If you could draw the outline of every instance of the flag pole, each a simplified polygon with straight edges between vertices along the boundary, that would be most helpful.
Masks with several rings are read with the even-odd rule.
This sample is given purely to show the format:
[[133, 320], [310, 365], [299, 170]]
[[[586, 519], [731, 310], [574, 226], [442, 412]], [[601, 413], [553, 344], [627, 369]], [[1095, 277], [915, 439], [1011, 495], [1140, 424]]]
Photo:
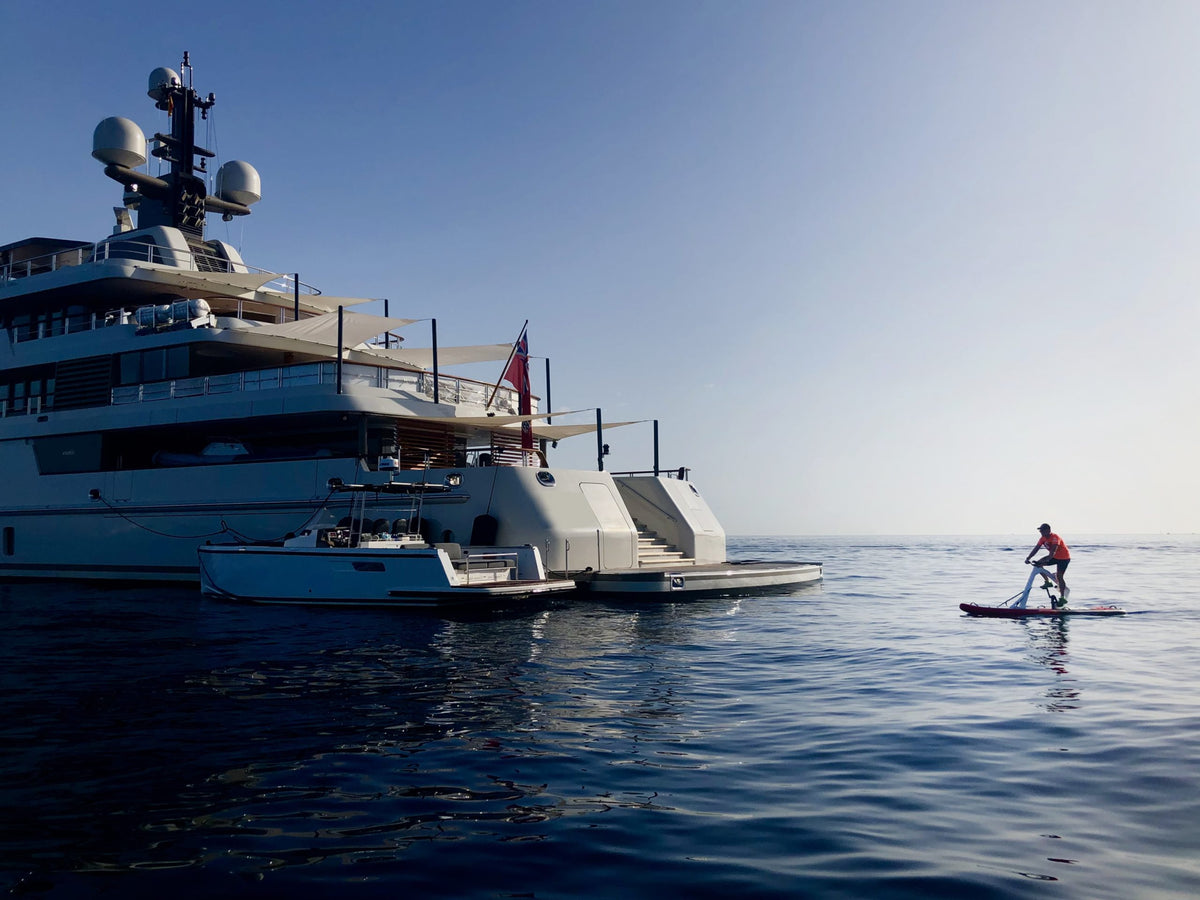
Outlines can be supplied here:
[[510, 351], [500, 376], [495, 385], [492, 393], [485, 407], [486, 410], [491, 407], [500, 388], [500, 382], [502, 382], [519, 344], [526, 331], [528, 323], [528, 319], [526, 319], [519, 334]]

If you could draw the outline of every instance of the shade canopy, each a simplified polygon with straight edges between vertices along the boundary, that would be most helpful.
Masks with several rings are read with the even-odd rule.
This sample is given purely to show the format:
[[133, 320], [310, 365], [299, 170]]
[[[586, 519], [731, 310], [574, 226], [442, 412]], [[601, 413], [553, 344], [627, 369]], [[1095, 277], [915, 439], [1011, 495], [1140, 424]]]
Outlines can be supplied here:
[[[438, 366], [440, 367], [492, 361], [501, 361], [507, 359], [512, 351], [512, 343], [451, 347], [439, 347], [438, 352]], [[391, 348], [369, 347], [372, 353], [387, 359], [430, 370], [433, 365], [433, 348]]]
[[[562, 425], [544, 424], [533, 424], [533, 433], [536, 438], [556, 441], [575, 436], [596, 432], [598, 427], [595, 422], [587, 423]], [[643, 423], [649, 420], [633, 420], [620, 422], [604, 422], [601, 427], [605, 430]], [[565, 414], [555, 413], [554, 418]]]
[[[532, 422], [539, 419], [545, 419], [551, 416], [562, 416], [576, 414], [583, 411], [562, 412], [519, 415], [461, 416], [448, 415], [442, 416], [405, 416], [403, 421], [423, 421], [441, 424], [450, 424], [499, 430], [528, 421]], [[596, 428], [593, 423], [592, 429]]]
[[[136, 281], [145, 281], [160, 285], [168, 285], [181, 296], [191, 298], [209, 298], [218, 297], [258, 301], [281, 307], [293, 305], [293, 299], [286, 292], [267, 287], [270, 282], [282, 282], [290, 276], [268, 272], [209, 272], [158, 266], [144, 266], [134, 263], [130, 277]], [[343, 298], [303, 292], [299, 297], [301, 308], [307, 311], [336, 312], [337, 308], [369, 302], [367, 298]]]
[[[338, 315], [336, 311], [291, 322], [263, 325], [257, 329], [258, 333], [292, 338], [336, 348], [338, 340]], [[342, 311], [342, 346], [352, 348], [377, 335], [411, 324], [417, 320], [383, 317], [354, 312]]]
[[[594, 433], [597, 429], [596, 422], [557, 425], [541, 424], [537, 420], [574, 415], [592, 410], [577, 410], [525, 415], [467, 416], [405, 416], [403, 421], [436, 423], [443, 426], [456, 426], [466, 429], [476, 429], [501, 432], [518, 431], [520, 424], [527, 421], [532, 423], [533, 434], [536, 438], [556, 441], [584, 434]], [[633, 420], [620, 422], [604, 422], [601, 427], [605, 430], [643, 423], [649, 420]]]

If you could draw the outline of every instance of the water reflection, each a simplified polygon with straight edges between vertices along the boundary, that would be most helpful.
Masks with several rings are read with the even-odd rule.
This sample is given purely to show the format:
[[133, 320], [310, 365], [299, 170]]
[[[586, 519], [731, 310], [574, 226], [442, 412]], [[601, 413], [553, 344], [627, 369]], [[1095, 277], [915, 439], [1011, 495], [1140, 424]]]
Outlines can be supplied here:
[[[221, 789], [209, 801], [224, 806], [199, 827], [208, 842], [220, 834], [257, 837], [259, 862], [312, 861], [314, 857], [393, 853], [415, 841], [461, 839], [467, 833], [511, 841], [529, 827], [567, 816], [596, 814], [618, 808], [655, 808], [655, 792], [593, 793], [586, 786], [598, 767], [629, 758], [686, 704], [686, 676], [666, 659], [644, 660], [645, 643], [663, 638], [663, 624], [651, 613], [573, 607], [546, 609], [524, 618], [488, 623], [443, 622], [421, 647], [372, 644], [321, 653], [319, 664], [297, 664], [284, 671], [255, 670], [249, 700], [272, 700], [298, 690], [309, 700], [317, 691], [336, 697], [347, 694], [358, 702], [329, 736], [337, 741], [281, 765], [251, 764], [237, 779], [243, 793], [231, 796]], [[535, 784], [519, 776], [536, 761], [539, 773], [562, 776]], [[306, 847], [281, 850], [279, 844], [305, 835]], [[230, 673], [223, 673], [211, 686], [226, 692]], [[209, 780], [223, 788], [232, 782], [227, 773]], [[313, 818], [327, 822], [313, 837]], [[186, 831], [186, 823], [178, 818], [168, 826]], [[245, 683], [247, 674], [239, 672], [235, 684]]]
[[[682, 745], [697, 734], [677, 724], [692, 700], [686, 655], [655, 649], [687, 643], [696, 616], [723, 615], [731, 601], [632, 608], [563, 604], [499, 615], [447, 619], [387, 612], [221, 607], [198, 616], [194, 603], [154, 622], [161, 597], [137, 592], [105, 597], [104, 615], [91, 618], [87, 635], [48, 628], [56, 649], [29, 638], [26, 657], [60, 657], [55, 680], [15, 685], [5, 710], [26, 724], [26, 758], [9, 761], [4, 774], [31, 773], [18, 797], [22, 811], [3, 831], [46, 871], [91, 872], [202, 865], [222, 854], [237, 871], [253, 872], [329, 859], [389, 858], [415, 842], [489, 835], [493, 840], [544, 839], [540, 826], [553, 820], [620, 809], [661, 809], [655, 784], [635, 777], [619, 792], [602, 772], [617, 764], [676, 771], [699, 767]], [[103, 664], [81, 648], [103, 647]]]
[[1037, 704], [1048, 711], [1059, 712], [1079, 708], [1081, 696], [1077, 680], [1069, 674], [1068, 665], [1070, 659], [1068, 650], [1069, 620], [1066, 616], [1041, 621], [1019, 620], [1021, 625], [1026, 629], [1030, 644], [1028, 658], [1053, 673], [1053, 678], [1046, 689], [1043, 700]]

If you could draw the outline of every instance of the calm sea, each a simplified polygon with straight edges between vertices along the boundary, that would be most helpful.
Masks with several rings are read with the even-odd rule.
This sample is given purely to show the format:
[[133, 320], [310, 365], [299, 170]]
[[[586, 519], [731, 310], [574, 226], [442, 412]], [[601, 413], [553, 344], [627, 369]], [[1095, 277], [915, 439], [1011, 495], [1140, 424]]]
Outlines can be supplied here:
[[553, 600], [532, 608], [467, 616], [246, 606], [204, 600], [188, 589], [0, 585], [1, 887], [15, 895], [39, 897], [514, 897], [1189, 898], [1200, 895], [1200, 537], [1071, 537], [1073, 606], [1092, 600], [1125, 606], [1128, 617], [1034, 622], [966, 618], [958, 601], [1000, 602], [1023, 587], [1032, 533], [1018, 537], [739, 539], [730, 541], [734, 558], [817, 559], [827, 566], [824, 583], [781, 594], [660, 604]]

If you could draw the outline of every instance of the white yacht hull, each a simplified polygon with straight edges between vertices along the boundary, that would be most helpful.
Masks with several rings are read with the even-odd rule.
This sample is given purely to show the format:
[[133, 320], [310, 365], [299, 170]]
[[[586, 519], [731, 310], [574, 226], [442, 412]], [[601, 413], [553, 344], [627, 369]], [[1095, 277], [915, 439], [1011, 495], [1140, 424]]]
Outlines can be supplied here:
[[[298, 531], [325, 506], [328, 523], [347, 513], [349, 500], [331, 501], [327, 482], [334, 477], [350, 482], [379, 474], [364, 472], [356, 460], [337, 459], [255, 462], [95, 473], [44, 475], [14, 459], [8, 471], [21, 470], [0, 507], [0, 577], [198, 582], [197, 548], [207, 542], [277, 542]], [[636, 569], [638, 565], [638, 529], [612, 476], [603, 472], [515, 467], [469, 467], [398, 473], [397, 480], [440, 482], [452, 477], [459, 483], [452, 491], [422, 500], [420, 525], [430, 543], [447, 542], [537, 546], [548, 570], [563, 573]], [[479, 517], [494, 519], [495, 534], [481, 542], [471, 538]], [[0, 442], [0, 467], [19, 455], [20, 442]], [[414, 518], [408, 501], [394, 500], [388, 518]], [[696, 512], [681, 505], [673, 517], [684, 524]], [[724, 534], [718, 531], [718, 552], [724, 553]]]
[[[7, 577], [197, 582], [196, 548], [207, 539], [277, 540], [299, 529], [315, 512], [328, 492], [319, 488], [331, 477], [351, 477], [357, 468], [353, 460], [262, 463], [117, 473], [36, 476], [23, 485], [15, 485], [0, 513], [0, 575]], [[98, 491], [98, 499], [88, 499], [91, 490]]]

